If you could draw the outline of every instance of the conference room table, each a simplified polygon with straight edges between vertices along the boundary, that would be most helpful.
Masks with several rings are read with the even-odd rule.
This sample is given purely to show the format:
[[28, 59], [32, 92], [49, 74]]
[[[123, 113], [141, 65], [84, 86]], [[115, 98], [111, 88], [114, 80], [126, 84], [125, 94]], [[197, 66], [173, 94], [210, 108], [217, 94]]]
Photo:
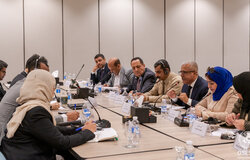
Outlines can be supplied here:
[[[98, 106], [96, 107], [102, 119], [108, 119], [111, 123], [111, 127], [117, 131], [118, 135], [118, 141], [111, 141], [99, 142], [95, 143], [91, 142], [72, 148], [73, 155], [77, 155], [76, 157], [80, 159], [82, 158], [91, 159], [102, 159], [106, 160], [111, 159], [119, 159], [123, 160], [130, 159], [130, 160], [137, 159], [176, 159], [177, 153], [174, 148], [176, 146], [180, 146], [185, 147], [185, 140], [192, 140], [196, 148], [195, 151], [195, 155], [196, 159], [226, 159], [229, 157], [233, 159], [232, 157], [237, 157], [237, 151], [233, 147], [233, 141], [221, 140], [219, 137], [207, 136], [202, 137], [195, 134], [191, 133], [187, 127], [179, 127], [172, 122], [157, 115], [157, 123], [145, 123], [140, 125], [141, 135], [140, 143], [138, 147], [129, 149], [124, 147], [127, 143], [127, 139], [124, 133], [124, 125], [122, 122], [122, 114], [121, 108], [122, 104], [114, 101], [107, 97], [107, 94], [102, 94], [95, 97], [97, 102]], [[230, 152], [230, 156], [225, 152], [228, 148]], [[94, 119], [98, 119], [96, 114]], [[220, 152], [218, 148], [221, 150]]]
[[[150, 128], [162, 133], [171, 137], [173, 137], [183, 142], [186, 142], [187, 140], [191, 140], [193, 141], [193, 145], [198, 147], [199, 146], [221, 144], [233, 143], [233, 141], [231, 140], [223, 140], [219, 138], [221, 137], [211, 136], [208, 132], [204, 137], [196, 134], [191, 133], [188, 127], [180, 127], [175, 124], [171, 121], [167, 119], [165, 119], [160, 115], [156, 115], [157, 117], [157, 123], [144, 123], [143, 125]], [[110, 110], [115, 112], [118, 114], [122, 115], [126, 115], [126, 114], [122, 112], [122, 104], [119, 104], [109, 98], [107, 98], [107, 94], [102, 94], [102, 96], [96, 97], [97, 103], [103, 107]]]

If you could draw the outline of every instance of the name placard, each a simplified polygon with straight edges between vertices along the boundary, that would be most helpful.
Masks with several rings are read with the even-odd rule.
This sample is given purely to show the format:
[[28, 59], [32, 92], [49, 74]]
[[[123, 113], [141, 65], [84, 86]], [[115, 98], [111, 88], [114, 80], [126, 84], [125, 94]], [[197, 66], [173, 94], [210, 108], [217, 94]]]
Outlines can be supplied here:
[[173, 109], [169, 109], [168, 115], [168, 119], [173, 122], [175, 121], [173, 120], [181, 114], [181, 112], [179, 111], [177, 111]]
[[206, 124], [206, 123], [195, 120], [193, 123], [191, 130], [192, 133], [202, 136], [206, 136], [205, 135], [209, 126], [209, 124]]
[[131, 104], [129, 103], [125, 103], [127, 102], [123, 103], [122, 108], [122, 112], [127, 115], [130, 115]]
[[247, 136], [245, 137], [242, 135], [238, 133], [237, 132], [236, 137], [234, 144], [234, 148], [238, 150], [239, 151], [248, 151], [248, 149], [250, 146], [250, 133], [247, 133]]

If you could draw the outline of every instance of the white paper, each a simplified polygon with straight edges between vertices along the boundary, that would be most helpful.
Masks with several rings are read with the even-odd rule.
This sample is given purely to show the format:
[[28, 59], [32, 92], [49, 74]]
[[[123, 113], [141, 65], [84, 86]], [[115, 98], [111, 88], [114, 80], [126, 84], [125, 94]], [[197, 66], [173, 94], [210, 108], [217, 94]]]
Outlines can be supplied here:
[[100, 131], [97, 131], [93, 134], [95, 134], [95, 138], [87, 142], [97, 142], [107, 140], [111, 140], [115, 138], [118, 138], [118, 135], [116, 131], [112, 128], [104, 128]]

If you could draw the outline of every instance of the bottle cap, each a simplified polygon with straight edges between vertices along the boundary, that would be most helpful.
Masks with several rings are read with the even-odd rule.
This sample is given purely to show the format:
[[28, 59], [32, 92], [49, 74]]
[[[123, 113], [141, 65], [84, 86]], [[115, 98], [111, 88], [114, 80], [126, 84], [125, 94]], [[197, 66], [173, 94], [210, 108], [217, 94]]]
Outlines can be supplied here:
[[162, 99], [162, 103], [166, 103], [168, 101], [166, 99]]
[[192, 141], [191, 140], [187, 140], [186, 143], [188, 145], [192, 145]]
[[137, 120], [139, 118], [137, 116], [133, 116], [133, 120]]

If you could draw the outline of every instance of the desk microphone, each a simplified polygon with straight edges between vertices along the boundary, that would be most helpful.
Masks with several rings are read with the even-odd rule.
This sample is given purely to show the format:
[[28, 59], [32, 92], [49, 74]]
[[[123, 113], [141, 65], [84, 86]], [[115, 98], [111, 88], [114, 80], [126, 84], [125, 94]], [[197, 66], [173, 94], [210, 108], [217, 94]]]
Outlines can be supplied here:
[[[168, 92], [180, 83], [178, 80], [176, 83], [169, 88], [166, 92], [167, 93]], [[164, 95], [166, 94], [162, 94], [162, 95], [158, 97], [154, 103], [153, 108], [157, 108], [155, 107], [158, 100]]]
[[78, 77], [84, 66], [84, 64], [83, 64], [79, 71], [77, 75], [74, 79], [71, 79], [72, 84], [71, 87], [72, 89], [74, 85], [74, 84], [78, 87], [76, 88], [80, 88], [80, 87], [77, 81], [76, 80]]
[[105, 76], [101, 78], [99, 82], [100, 82], [107, 78], [111, 73], [111, 71], [109, 71]]
[[86, 97], [87, 100], [96, 112], [98, 116], [99, 121], [98, 119], [96, 122], [97, 126], [103, 128], [110, 128], [111, 126], [111, 124], [108, 120], [102, 119], [101, 118], [98, 111], [97, 110], [90, 100], [87, 98]]

